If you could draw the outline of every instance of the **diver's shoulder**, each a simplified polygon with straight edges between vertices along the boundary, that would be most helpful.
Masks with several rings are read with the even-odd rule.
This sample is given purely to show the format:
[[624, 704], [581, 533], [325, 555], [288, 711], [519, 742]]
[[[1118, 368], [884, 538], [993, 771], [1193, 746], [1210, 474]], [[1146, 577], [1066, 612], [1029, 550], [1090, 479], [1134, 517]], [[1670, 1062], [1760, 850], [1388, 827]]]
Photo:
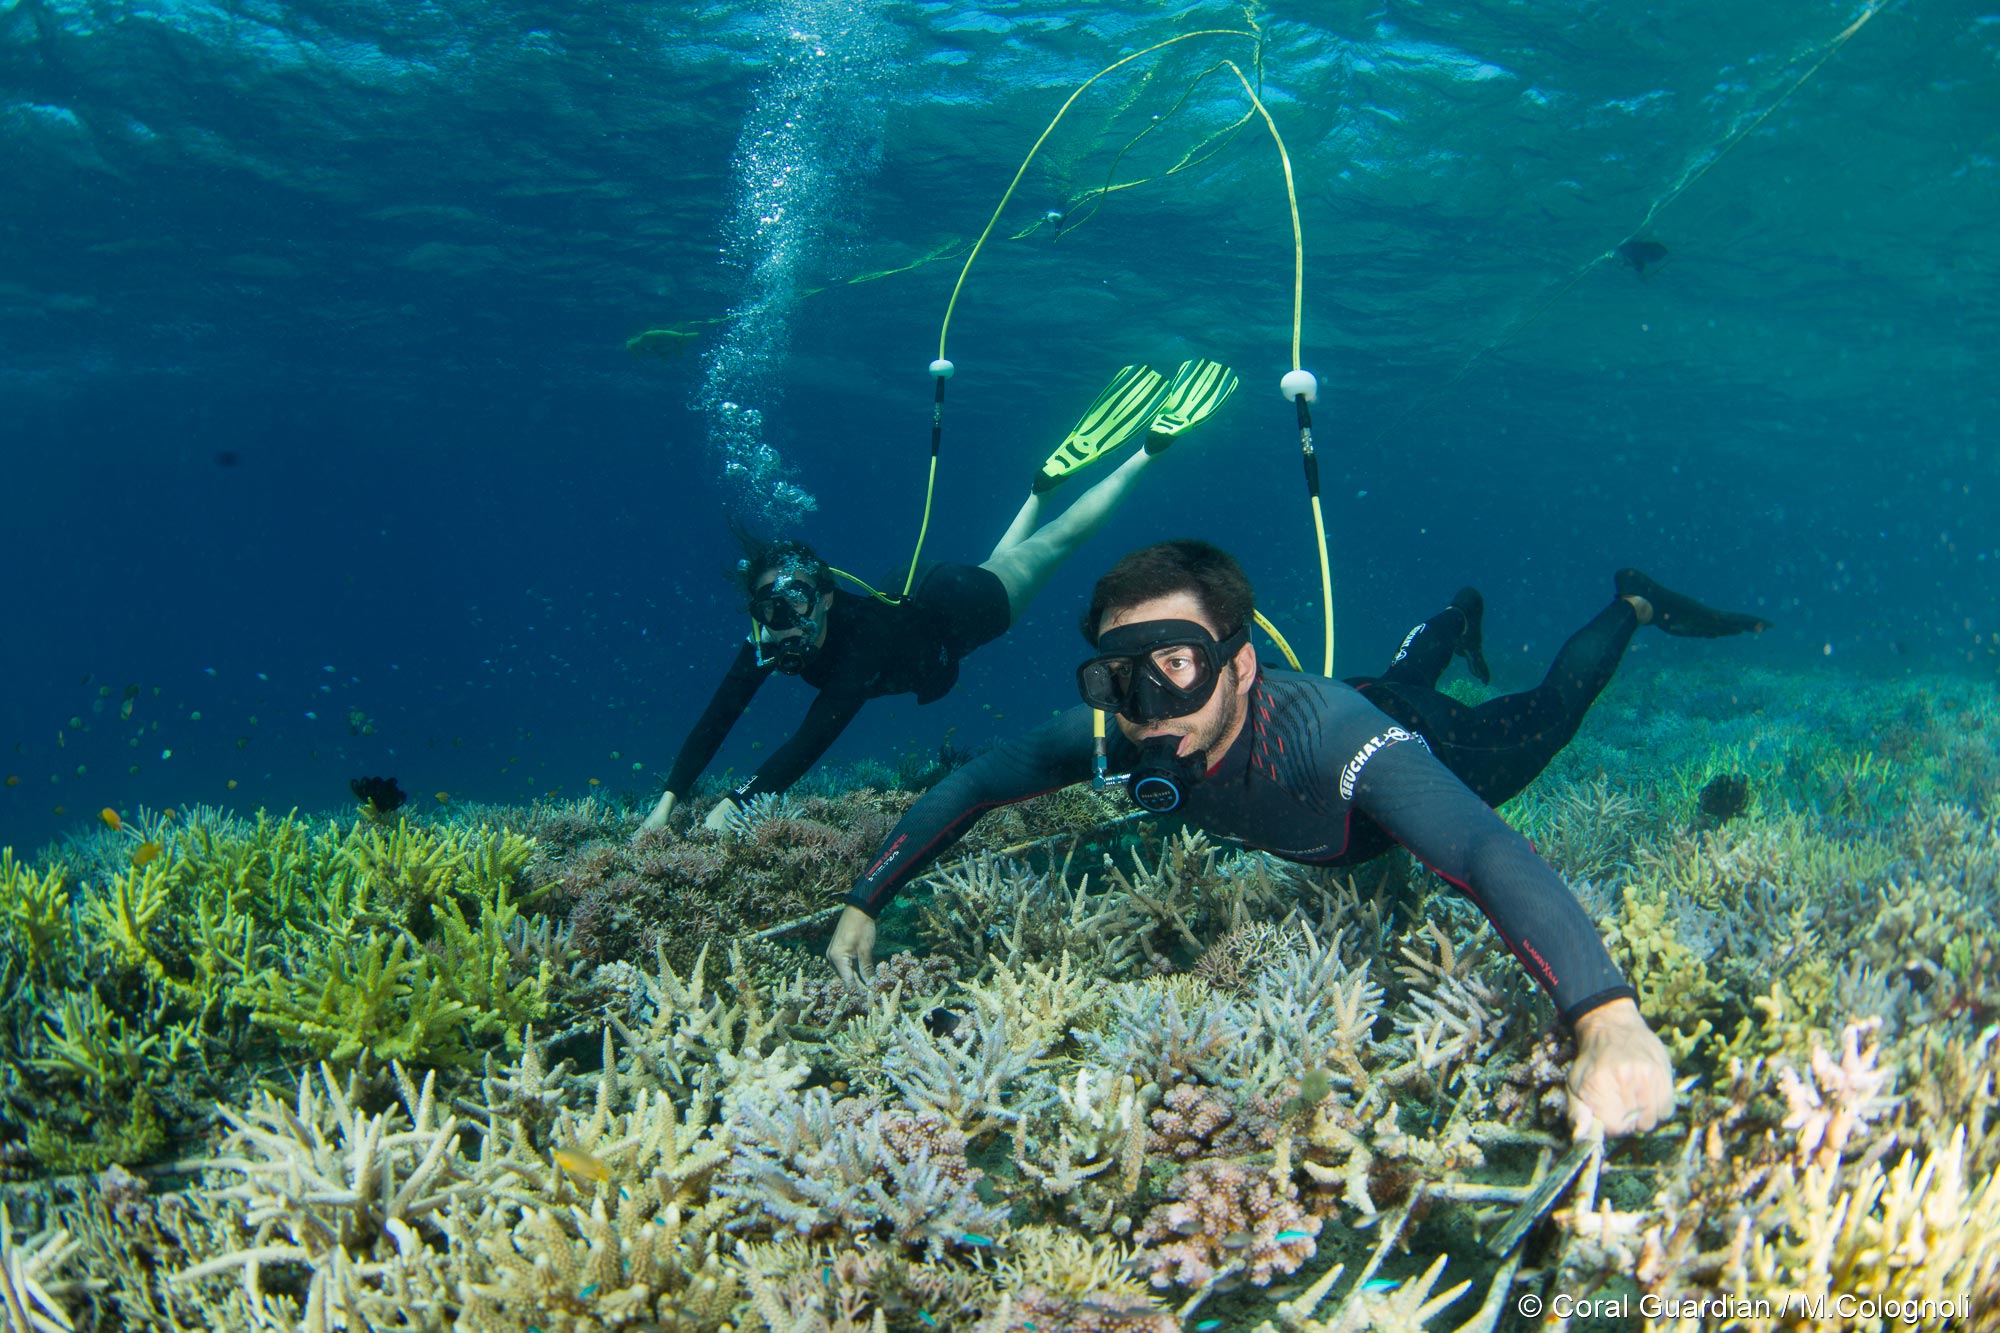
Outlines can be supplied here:
[[1339, 698], [1361, 701], [1362, 697], [1356, 689], [1346, 681], [1283, 667], [1276, 667], [1260, 664], [1260, 677], [1264, 688], [1275, 696], [1292, 697]]
[[1346, 681], [1288, 669], [1262, 667], [1260, 686], [1273, 713], [1323, 721], [1343, 719], [1376, 711], [1363, 695]]

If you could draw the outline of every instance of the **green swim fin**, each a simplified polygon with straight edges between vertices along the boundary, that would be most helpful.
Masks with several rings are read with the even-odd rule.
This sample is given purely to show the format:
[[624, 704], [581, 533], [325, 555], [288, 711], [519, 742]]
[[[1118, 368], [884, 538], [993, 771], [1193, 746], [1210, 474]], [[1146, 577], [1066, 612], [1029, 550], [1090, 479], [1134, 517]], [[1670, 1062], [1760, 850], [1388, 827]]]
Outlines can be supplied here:
[[1145, 448], [1150, 455], [1162, 452], [1180, 435], [1210, 417], [1233, 392], [1239, 383], [1236, 373], [1220, 363], [1204, 359], [1184, 362], [1177, 371], [1150, 425]]
[[1160, 403], [1163, 376], [1146, 366], [1126, 366], [1117, 372], [1039, 470], [1032, 484], [1035, 494], [1048, 493], [1074, 473], [1119, 446], [1150, 421]]

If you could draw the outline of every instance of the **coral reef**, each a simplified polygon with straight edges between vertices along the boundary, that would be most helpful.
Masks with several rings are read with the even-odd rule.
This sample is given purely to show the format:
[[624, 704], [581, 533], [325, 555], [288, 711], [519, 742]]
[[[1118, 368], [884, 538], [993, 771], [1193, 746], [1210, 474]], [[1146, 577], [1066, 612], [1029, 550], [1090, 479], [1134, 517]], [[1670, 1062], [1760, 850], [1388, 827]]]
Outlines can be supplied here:
[[1343, 879], [1124, 821], [1096, 795], [1071, 791], [995, 815], [881, 925], [894, 952], [865, 989], [846, 989], [793, 925], [832, 904], [911, 793], [826, 784], [745, 810], [722, 835], [678, 828], [631, 841], [635, 817], [600, 800], [327, 818], [144, 811], [36, 858], [0, 857], [0, 1321], [27, 1330], [335, 1328], [1050, 1333], [1054, 1330], [1489, 1330], [1528, 1292], [1753, 1302], [1732, 1327], [1787, 1330], [1861, 1327], [1835, 1297], [1932, 1304], [1878, 1321], [1990, 1328], [2000, 1276], [2000, 705], [1959, 681], [1891, 682], [1839, 698], [1756, 672], [1620, 679], [1546, 777], [1505, 811], [1572, 880], [1676, 1058], [1682, 1110], [1655, 1136], [1605, 1145], [1567, 1141], [1569, 1039], [1473, 907], [1406, 858]]

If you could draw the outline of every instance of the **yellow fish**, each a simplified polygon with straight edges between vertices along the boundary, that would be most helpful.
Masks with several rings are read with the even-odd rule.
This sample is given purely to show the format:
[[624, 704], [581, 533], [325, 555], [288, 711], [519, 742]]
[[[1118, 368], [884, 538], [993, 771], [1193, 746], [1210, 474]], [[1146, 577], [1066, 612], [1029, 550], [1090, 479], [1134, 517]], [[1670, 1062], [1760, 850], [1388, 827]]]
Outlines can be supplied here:
[[143, 867], [159, 857], [164, 847], [159, 841], [144, 841], [132, 851], [131, 864], [135, 869]]
[[236, 789], [238, 785], [238, 781], [232, 778], [226, 782], [227, 789], [232, 790]]
[[588, 780], [588, 785], [592, 787], [601, 786], [600, 779], [593, 777]]
[[450, 792], [441, 790], [433, 794], [436, 800], [440, 804], [448, 803], [450, 799]]
[[600, 1158], [579, 1149], [557, 1147], [551, 1150], [552, 1162], [564, 1172], [580, 1190], [587, 1184], [608, 1183], [611, 1177], [610, 1169]]
[[122, 820], [114, 809], [107, 807], [100, 810], [100, 818], [105, 825], [114, 832], [121, 831], [122, 827]]

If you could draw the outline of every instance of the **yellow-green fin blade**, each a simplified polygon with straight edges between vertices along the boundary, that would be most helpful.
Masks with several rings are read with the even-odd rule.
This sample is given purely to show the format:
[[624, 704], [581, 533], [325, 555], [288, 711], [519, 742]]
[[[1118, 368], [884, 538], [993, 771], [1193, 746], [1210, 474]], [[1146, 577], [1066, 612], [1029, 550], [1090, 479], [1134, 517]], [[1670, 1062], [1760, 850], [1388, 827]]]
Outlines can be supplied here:
[[1216, 411], [1237, 387], [1238, 377], [1230, 368], [1217, 362], [1205, 359], [1183, 362], [1170, 384], [1165, 398], [1150, 423], [1149, 436], [1171, 439], [1205, 420]]
[[1045, 494], [1069, 476], [1119, 446], [1148, 423], [1161, 400], [1161, 386], [1165, 378], [1146, 366], [1126, 366], [1117, 372], [1046, 461], [1034, 479], [1034, 491]]

